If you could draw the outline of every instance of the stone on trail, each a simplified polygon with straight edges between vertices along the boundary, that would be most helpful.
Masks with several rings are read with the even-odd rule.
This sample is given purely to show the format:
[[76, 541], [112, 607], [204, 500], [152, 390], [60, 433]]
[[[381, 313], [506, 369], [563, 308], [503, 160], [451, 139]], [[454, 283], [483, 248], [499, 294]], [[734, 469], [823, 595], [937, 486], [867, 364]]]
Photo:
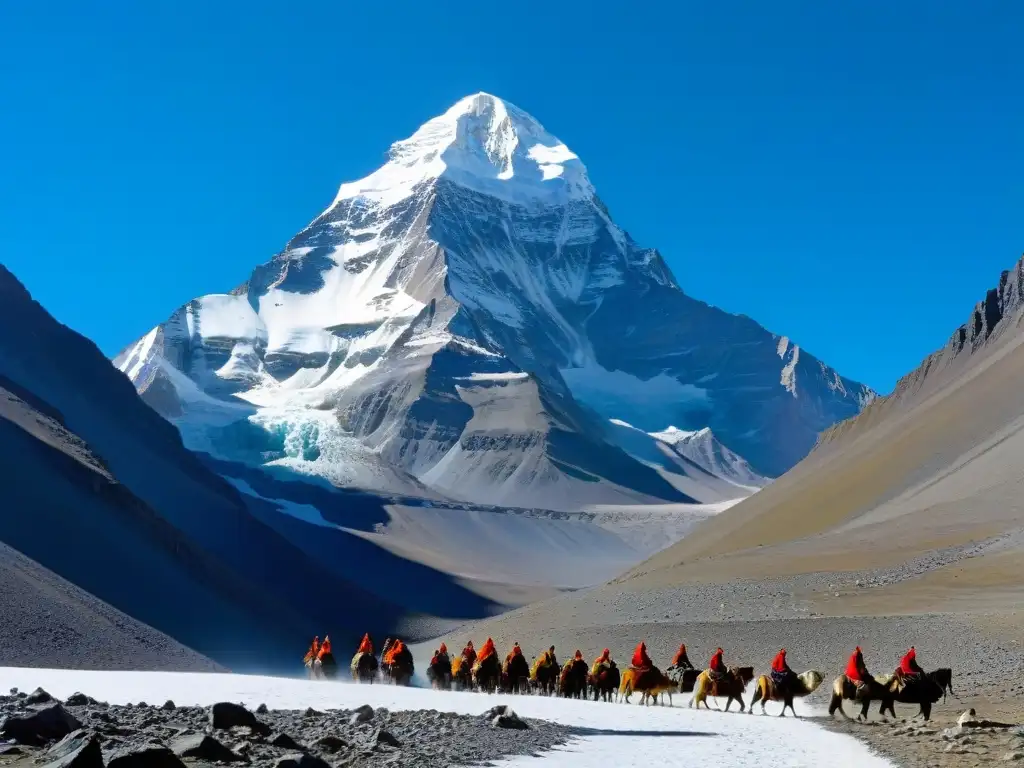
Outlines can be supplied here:
[[164, 711], [171, 711], [176, 710], [176, 705], [172, 700], [168, 700], [160, 707]]
[[65, 704], [68, 706], [85, 706], [91, 703], [90, 698], [81, 692], [74, 693], [65, 700]]
[[283, 733], [276, 733], [269, 738], [268, 743], [273, 746], [282, 749], [302, 751], [302, 747], [297, 741], [287, 734]]
[[393, 735], [388, 731], [378, 727], [371, 737], [370, 744], [375, 748], [382, 745], [396, 748], [401, 746], [401, 742]]
[[94, 733], [81, 728], [65, 737], [46, 752], [44, 759], [47, 760], [45, 768], [103, 768], [103, 761], [102, 750], [99, 737]]
[[323, 760], [314, 756], [304, 753], [294, 753], [296, 754], [285, 755], [276, 761], [273, 768], [330, 768], [329, 764]]
[[257, 714], [266, 714], [270, 711], [265, 703], [261, 703], [255, 710]]
[[197, 734], [178, 738], [171, 745], [171, 751], [180, 758], [194, 758], [209, 762], [234, 762], [243, 760], [243, 758], [213, 737], [207, 734]]
[[332, 734], [328, 734], [315, 741], [312, 746], [318, 750], [327, 752], [332, 754], [350, 746], [348, 742], [340, 737]]
[[41, 746], [51, 741], [56, 741], [81, 728], [83, 724], [64, 709], [60, 703], [55, 702], [23, 715], [6, 717], [0, 724], [0, 736], [33, 746]]
[[255, 715], [241, 705], [229, 702], [220, 702], [213, 705], [210, 709], [210, 725], [214, 729], [228, 730], [235, 727], [248, 727], [254, 732], [264, 736], [269, 735], [271, 728], [258, 720]]
[[374, 717], [375, 713], [373, 708], [369, 705], [362, 705], [354, 710], [349, 722], [353, 725], [371, 721]]
[[113, 754], [107, 764], [107, 768], [184, 768], [184, 763], [167, 747], [157, 743], [150, 743], [139, 746], [126, 748]]

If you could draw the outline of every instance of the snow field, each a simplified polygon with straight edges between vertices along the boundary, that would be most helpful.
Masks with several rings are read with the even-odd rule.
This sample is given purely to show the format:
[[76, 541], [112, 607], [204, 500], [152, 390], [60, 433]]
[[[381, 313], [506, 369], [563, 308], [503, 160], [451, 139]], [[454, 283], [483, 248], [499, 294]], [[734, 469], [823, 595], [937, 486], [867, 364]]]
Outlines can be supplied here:
[[262, 702], [272, 709], [353, 708], [364, 704], [396, 710], [432, 709], [471, 715], [481, 714], [496, 704], [510, 704], [521, 716], [557, 722], [580, 729], [579, 737], [563, 747], [536, 757], [517, 757], [495, 763], [510, 768], [530, 768], [547, 764], [571, 768], [709, 766], [736, 768], [782, 766], [789, 768], [881, 768], [891, 766], [851, 737], [826, 731], [808, 720], [696, 711], [675, 707], [646, 707], [529, 696], [484, 695], [378, 685], [314, 682], [304, 680], [227, 674], [86, 671], [47, 669], [0, 668], [0, 689], [42, 687], [61, 700], [78, 691], [113, 704], [144, 701], [158, 704], [169, 698], [180, 706], [208, 705], [218, 701], [235, 701], [254, 709]]

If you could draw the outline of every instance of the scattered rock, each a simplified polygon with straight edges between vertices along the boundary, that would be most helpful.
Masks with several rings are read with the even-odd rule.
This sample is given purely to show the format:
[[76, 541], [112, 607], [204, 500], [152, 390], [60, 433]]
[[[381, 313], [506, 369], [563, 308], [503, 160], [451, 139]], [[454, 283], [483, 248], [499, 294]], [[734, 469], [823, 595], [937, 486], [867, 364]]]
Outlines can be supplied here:
[[286, 755], [276, 761], [273, 768], [330, 768], [329, 764], [323, 760], [314, 756], [304, 753], [296, 753], [294, 754]]
[[268, 743], [275, 747], [283, 749], [302, 751], [302, 747], [290, 736], [284, 733], [276, 733], [269, 738]]
[[184, 768], [184, 764], [168, 747], [155, 743], [150, 743], [116, 752], [110, 757], [106, 768]]
[[370, 740], [371, 745], [375, 748], [382, 745], [396, 748], [401, 746], [401, 742], [388, 731], [381, 728], [377, 728]]
[[1016, 761], [1024, 761], [1024, 752], [1020, 751], [1013, 751], [1005, 754], [1002, 759], [1007, 762]]
[[10, 696], [15, 696], [19, 694], [19, 689], [16, 687], [12, 687], [9, 691]]
[[168, 700], [160, 707], [164, 711], [173, 711], [177, 708], [175, 704], [172, 700]]
[[972, 708], [967, 711], [963, 712], [958, 718], [957, 722], [958, 726], [963, 727], [967, 724], [976, 723], [977, 721], [976, 710]]
[[309, 707], [304, 711], [303, 716], [308, 718], [315, 717], [319, 716], [321, 713], [314, 709]]
[[28, 704], [39, 704], [53, 701], [53, 697], [42, 688], [38, 688], [22, 700]]
[[64, 709], [60, 703], [55, 702], [24, 715], [7, 717], [0, 725], [0, 736], [28, 745], [41, 746], [51, 741], [59, 740], [82, 727], [82, 723]]
[[67, 706], [85, 706], [91, 703], [91, 698], [80, 692], [75, 692], [64, 701]]
[[94, 733], [84, 730], [77, 730], [67, 736], [47, 751], [45, 757], [47, 761], [46, 768], [103, 768], [103, 757], [99, 737]]
[[354, 710], [349, 722], [352, 724], [357, 724], [371, 721], [374, 717], [375, 713], [373, 708], [368, 705], [363, 705]]
[[261, 703], [255, 710], [257, 714], [267, 714], [269, 710], [268, 709], [266, 703]]
[[515, 712], [509, 709], [506, 713], [495, 717], [491, 722], [492, 726], [500, 728], [520, 730], [526, 730], [530, 727], [525, 721], [521, 720]]
[[23, 750], [19, 747], [13, 744], [0, 744], [0, 756], [18, 756], [23, 754]]
[[221, 702], [213, 705], [210, 710], [210, 724], [212, 728], [226, 730], [236, 727], [246, 727], [251, 729], [253, 733], [257, 733], [265, 736], [270, 734], [270, 728], [258, 720], [255, 715], [241, 705], [228, 702]]
[[244, 759], [213, 737], [207, 734], [196, 734], [178, 738], [172, 743], [170, 748], [173, 753], [179, 757], [195, 758], [209, 762], [234, 762]]
[[350, 746], [348, 742], [340, 737], [332, 734], [328, 734], [315, 741], [312, 746], [319, 750], [327, 752], [332, 754], [337, 752]]

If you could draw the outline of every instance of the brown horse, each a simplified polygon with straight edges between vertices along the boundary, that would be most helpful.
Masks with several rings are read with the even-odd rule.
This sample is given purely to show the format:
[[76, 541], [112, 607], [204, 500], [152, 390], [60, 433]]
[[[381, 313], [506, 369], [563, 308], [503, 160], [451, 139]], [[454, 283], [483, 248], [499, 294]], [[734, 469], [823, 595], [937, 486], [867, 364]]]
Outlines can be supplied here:
[[704, 671], [699, 674], [694, 687], [694, 694], [687, 706], [692, 706], [696, 703], [697, 709], [702, 702], [708, 709], [707, 697], [727, 697], [725, 711], [728, 711], [733, 700], [737, 701], [741, 708], [741, 712], [746, 710], [743, 698], [743, 692], [747, 684], [753, 680], [753, 667], [746, 667], [730, 667], [722, 677], [714, 680], [708, 671]]
[[594, 701], [600, 699], [606, 702], [613, 702], [621, 682], [621, 677], [618, 667], [612, 660], [607, 663], [599, 665], [596, 673], [588, 675], [588, 683], [593, 694]]
[[566, 698], [586, 698], [587, 680], [589, 671], [586, 662], [581, 659], [570, 659], [563, 667], [559, 675], [558, 694]]
[[621, 675], [620, 696], [628, 703], [633, 692], [641, 692], [640, 704], [657, 703], [659, 695], [667, 694], [669, 698], [669, 705], [671, 706], [672, 695], [676, 688], [676, 683], [655, 667], [640, 669], [631, 666]]
[[451, 662], [451, 671], [452, 687], [456, 690], [472, 690], [473, 686], [472, 665], [469, 664], [465, 656], [461, 655]]
[[529, 680], [530, 674], [529, 664], [524, 656], [522, 654], [510, 656], [503, 665], [501, 677], [501, 688], [502, 692], [517, 694], [528, 694], [530, 690]]
[[828, 714], [832, 717], [837, 710], [845, 717], [849, 718], [841, 705], [844, 700], [854, 701], [862, 705], [857, 719], [867, 719], [870, 703], [875, 700], [880, 700], [883, 704], [883, 708], [887, 708], [886, 703], [892, 699], [893, 695], [888, 687], [889, 679], [877, 680], [873, 677], [860, 687], [844, 674], [836, 678], [833, 684]]
[[531, 686], [545, 695], [551, 695], [555, 693], [559, 681], [560, 669], [558, 665], [548, 660], [546, 656], [542, 654], [534, 663], [530, 678]]
[[789, 683], [782, 691], [770, 676], [761, 675], [757, 681], [757, 686], [751, 704], [751, 713], [754, 705], [760, 701], [762, 714], [766, 714], [765, 705], [767, 701], [783, 701], [783, 706], [780, 716], [784, 716], [787, 706], [796, 715], [793, 705], [794, 698], [807, 696], [814, 692], [821, 684], [823, 677], [819, 672], [811, 670], [795, 676], [795, 680], [791, 678]]
[[379, 667], [377, 659], [370, 653], [357, 653], [353, 658], [350, 667], [353, 679], [357, 682], [362, 683], [368, 683], [372, 684], [375, 680]]
[[496, 654], [492, 654], [482, 661], [478, 659], [473, 666], [473, 679], [477, 687], [482, 691], [488, 693], [495, 693], [500, 683], [501, 673], [501, 662]]

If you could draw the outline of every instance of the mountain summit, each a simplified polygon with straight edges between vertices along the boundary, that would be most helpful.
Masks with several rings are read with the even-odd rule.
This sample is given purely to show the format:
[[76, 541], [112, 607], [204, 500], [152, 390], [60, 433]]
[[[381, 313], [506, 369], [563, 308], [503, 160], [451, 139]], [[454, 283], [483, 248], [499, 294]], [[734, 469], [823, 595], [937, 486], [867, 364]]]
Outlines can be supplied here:
[[[342, 485], [505, 505], [568, 509], [599, 503], [715, 501], [742, 496], [803, 458], [823, 429], [860, 411], [875, 395], [746, 317], [729, 314], [685, 295], [657, 251], [640, 247], [612, 221], [575, 154], [523, 110], [482, 92], [461, 101], [391, 148], [387, 164], [364, 179], [342, 185], [333, 204], [234, 291], [193, 299], [115, 359], [147, 401], [179, 426], [187, 445], [226, 458], [316, 475]], [[701, 450], [683, 451], [663, 434], [669, 429], [701, 433]], [[721, 456], [734, 466], [723, 478]]]

